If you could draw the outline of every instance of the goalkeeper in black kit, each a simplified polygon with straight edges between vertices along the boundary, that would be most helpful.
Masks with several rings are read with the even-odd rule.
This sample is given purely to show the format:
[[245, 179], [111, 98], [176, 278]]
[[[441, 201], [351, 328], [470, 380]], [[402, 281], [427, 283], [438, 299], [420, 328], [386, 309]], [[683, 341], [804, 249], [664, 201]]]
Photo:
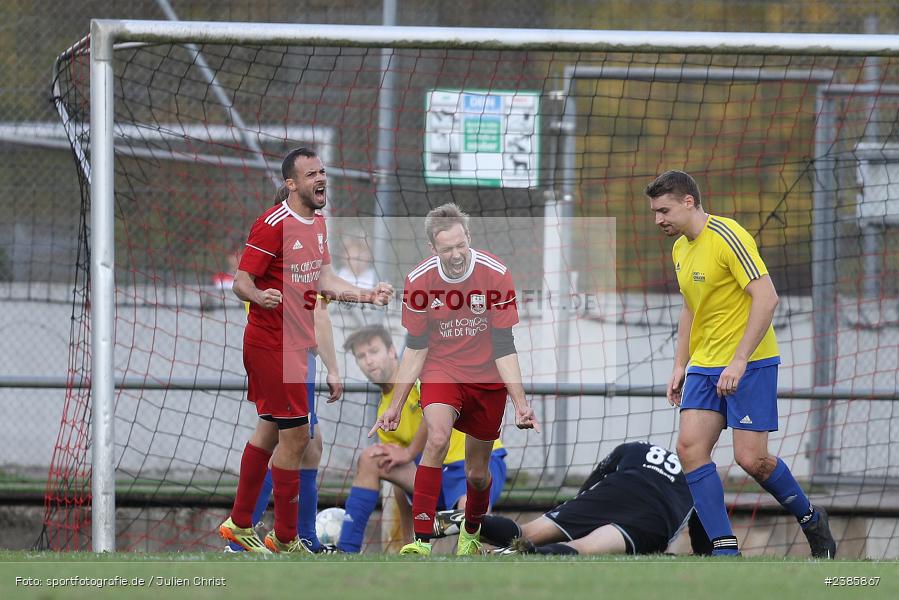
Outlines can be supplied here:
[[[664, 552], [685, 526], [689, 524], [691, 543], [694, 554], [711, 554], [711, 543], [693, 511], [693, 500], [676, 453], [645, 441], [620, 444], [592, 472], [575, 497], [530, 522], [520, 525], [511, 519], [495, 515], [486, 515], [482, 524], [481, 540], [499, 547], [496, 554], [651, 554]], [[456, 531], [456, 514], [445, 510], [437, 519], [439, 532], [448, 535]]]

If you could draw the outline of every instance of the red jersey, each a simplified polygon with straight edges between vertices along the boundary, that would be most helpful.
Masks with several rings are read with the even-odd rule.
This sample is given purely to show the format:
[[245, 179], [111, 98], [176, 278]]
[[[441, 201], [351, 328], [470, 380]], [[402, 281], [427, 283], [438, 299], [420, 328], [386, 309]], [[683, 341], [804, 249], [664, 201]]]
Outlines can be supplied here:
[[419, 264], [406, 278], [403, 295], [402, 323], [411, 336], [428, 335], [428, 354], [419, 379], [424, 383], [456, 383], [503, 384], [493, 357], [492, 328], [510, 328], [519, 321], [513, 280], [506, 266], [494, 256], [483, 251], [471, 249], [471, 262], [465, 274], [460, 279], [450, 279], [444, 274], [438, 256], [433, 256]]
[[322, 266], [331, 263], [327, 240], [327, 231], [323, 215], [317, 211], [312, 219], [304, 218], [291, 210], [285, 201], [264, 212], [253, 224], [238, 268], [255, 276], [255, 286], [261, 290], [273, 288], [282, 292], [282, 303], [273, 309], [266, 309], [255, 303], [251, 303], [243, 344], [276, 350], [297, 350], [316, 346], [313, 314]]

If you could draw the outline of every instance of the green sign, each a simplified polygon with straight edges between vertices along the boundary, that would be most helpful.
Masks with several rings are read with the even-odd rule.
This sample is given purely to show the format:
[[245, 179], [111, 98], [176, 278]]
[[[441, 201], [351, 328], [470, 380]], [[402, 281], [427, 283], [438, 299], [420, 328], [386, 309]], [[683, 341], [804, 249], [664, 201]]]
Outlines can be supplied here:
[[464, 152], [480, 152], [497, 153], [501, 152], [501, 121], [499, 117], [463, 117], [463, 146]]
[[424, 165], [425, 180], [430, 183], [471, 185], [516, 188], [530, 188], [538, 186], [539, 130], [539, 93], [531, 91], [470, 91], [437, 89], [426, 95], [426, 115]]

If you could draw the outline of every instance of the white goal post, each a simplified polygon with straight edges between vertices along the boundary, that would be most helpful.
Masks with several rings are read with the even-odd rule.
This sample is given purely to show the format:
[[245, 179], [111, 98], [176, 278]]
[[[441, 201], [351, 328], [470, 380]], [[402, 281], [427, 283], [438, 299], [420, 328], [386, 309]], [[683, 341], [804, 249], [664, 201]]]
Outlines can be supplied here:
[[[115, 373], [113, 365], [115, 297], [114, 256], [114, 66], [116, 45], [126, 43], [238, 43], [379, 48], [450, 48], [455, 49], [678, 53], [839, 55], [844, 56], [899, 56], [899, 35], [854, 35], [562, 30], [539, 30], [275, 24], [249, 23], [93, 20], [91, 24], [90, 54], [91, 184], [91, 326], [92, 466], [92, 542], [94, 552], [115, 551], [114, 399]], [[551, 217], [570, 216], [572, 196], [563, 192], [545, 207]]]

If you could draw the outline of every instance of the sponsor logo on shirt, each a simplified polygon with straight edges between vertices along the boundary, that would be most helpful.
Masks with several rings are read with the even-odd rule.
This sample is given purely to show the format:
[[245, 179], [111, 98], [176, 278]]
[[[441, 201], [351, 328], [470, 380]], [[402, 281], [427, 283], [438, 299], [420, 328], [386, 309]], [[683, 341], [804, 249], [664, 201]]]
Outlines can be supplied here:
[[438, 330], [442, 338], [467, 337], [475, 336], [482, 332], [487, 331], [488, 327], [488, 322], [487, 317], [459, 317], [438, 322]]
[[672, 474], [668, 473], [661, 468], [657, 466], [644, 463], [642, 467], [652, 470], [665, 477], [673, 483], [675, 481], [675, 477]]
[[695, 271], [692, 274], [692, 278], [694, 283], [704, 283], [706, 278], [705, 274], [701, 272]]
[[293, 263], [289, 265], [290, 271], [290, 279], [292, 283], [312, 283], [319, 280], [323, 259], [316, 259], [300, 263]]
[[470, 307], [473, 313], [479, 315], [484, 313], [486, 309], [486, 296], [483, 294], [472, 294], [469, 299]]

